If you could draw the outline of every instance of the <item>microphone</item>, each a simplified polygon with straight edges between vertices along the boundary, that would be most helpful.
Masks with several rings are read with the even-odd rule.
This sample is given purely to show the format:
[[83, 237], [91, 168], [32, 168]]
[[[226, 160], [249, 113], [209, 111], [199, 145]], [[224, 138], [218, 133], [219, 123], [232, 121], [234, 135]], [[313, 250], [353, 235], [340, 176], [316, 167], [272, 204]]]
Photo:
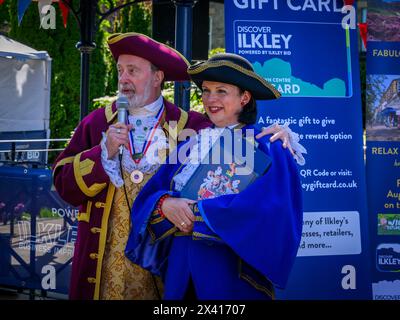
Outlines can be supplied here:
[[[124, 96], [119, 96], [117, 99], [116, 103], [118, 115], [118, 122], [125, 124], [126, 124], [127, 120], [127, 112], [129, 105], [128, 99]], [[123, 145], [120, 145], [119, 148], [119, 155], [122, 156], [123, 150]]]

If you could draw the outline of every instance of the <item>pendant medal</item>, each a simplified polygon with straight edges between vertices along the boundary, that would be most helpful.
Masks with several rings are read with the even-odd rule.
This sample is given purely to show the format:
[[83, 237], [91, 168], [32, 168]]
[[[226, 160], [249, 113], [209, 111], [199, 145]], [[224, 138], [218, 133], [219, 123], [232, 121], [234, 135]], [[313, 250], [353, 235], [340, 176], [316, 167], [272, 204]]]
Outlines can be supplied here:
[[135, 170], [131, 173], [130, 178], [132, 182], [137, 184], [143, 181], [143, 178], [144, 176], [142, 172], [138, 170]]

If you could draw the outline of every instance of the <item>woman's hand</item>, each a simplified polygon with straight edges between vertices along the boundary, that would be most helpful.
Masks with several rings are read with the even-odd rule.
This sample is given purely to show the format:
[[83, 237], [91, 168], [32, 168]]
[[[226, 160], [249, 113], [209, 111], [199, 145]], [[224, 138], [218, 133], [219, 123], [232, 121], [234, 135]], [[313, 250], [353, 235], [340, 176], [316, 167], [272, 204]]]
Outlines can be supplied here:
[[180, 231], [185, 232], [192, 232], [193, 228], [195, 217], [192, 211], [188, 205], [197, 202], [195, 201], [184, 198], [176, 198], [170, 197], [165, 199], [162, 204], [161, 209], [166, 218], [177, 227]]
[[307, 150], [300, 143], [300, 139], [299, 134], [292, 131], [289, 127], [287, 123], [282, 126], [276, 123], [275, 124], [263, 129], [261, 133], [255, 136], [258, 139], [268, 134], [274, 134], [270, 139], [271, 143], [279, 139], [282, 140], [282, 144], [284, 148], [288, 148], [298, 165], [305, 165], [305, 159], [303, 154], [307, 154]]
[[255, 137], [258, 139], [266, 135], [272, 134], [272, 137], [270, 138], [270, 142], [273, 142], [279, 139], [282, 141], [282, 145], [284, 148], [288, 148], [292, 155], [294, 156], [295, 153], [292, 147], [289, 134], [288, 131], [277, 123], [266, 128], [263, 128], [261, 133], [260, 133]]

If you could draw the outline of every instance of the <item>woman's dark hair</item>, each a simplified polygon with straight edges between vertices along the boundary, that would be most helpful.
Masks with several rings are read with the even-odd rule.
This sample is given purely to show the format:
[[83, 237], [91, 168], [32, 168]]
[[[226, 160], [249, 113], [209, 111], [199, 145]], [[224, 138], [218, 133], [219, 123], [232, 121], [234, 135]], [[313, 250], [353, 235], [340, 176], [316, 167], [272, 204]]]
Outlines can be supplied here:
[[[247, 124], [254, 124], [256, 123], [257, 115], [257, 106], [256, 101], [252, 96], [250, 100], [243, 108], [239, 115], [238, 120], [240, 123]], [[242, 94], [246, 91], [240, 88], [239, 89], [240, 94]]]

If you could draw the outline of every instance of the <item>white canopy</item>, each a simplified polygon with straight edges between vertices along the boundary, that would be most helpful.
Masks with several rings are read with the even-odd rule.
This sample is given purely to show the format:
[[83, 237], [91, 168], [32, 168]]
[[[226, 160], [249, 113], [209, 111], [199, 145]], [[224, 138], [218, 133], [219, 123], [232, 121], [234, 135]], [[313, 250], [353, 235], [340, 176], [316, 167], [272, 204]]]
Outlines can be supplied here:
[[51, 63], [51, 59], [46, 51], [38, 51], [2, 35], [0, 35], [0, 132], [10, 132], [42, 130], [48, 130], [49, 126], [50, 108]]

